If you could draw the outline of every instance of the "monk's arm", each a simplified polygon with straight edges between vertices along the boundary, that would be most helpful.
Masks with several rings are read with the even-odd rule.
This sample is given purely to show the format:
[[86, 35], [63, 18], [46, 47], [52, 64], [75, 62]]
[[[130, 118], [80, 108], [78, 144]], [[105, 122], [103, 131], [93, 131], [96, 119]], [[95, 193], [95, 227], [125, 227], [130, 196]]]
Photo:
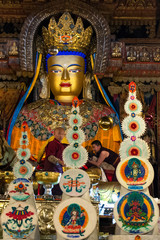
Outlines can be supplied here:
[[100, 166], [106, 157], [107, 158], [109, 156], [109, 152], [105, 151], [102, 151], [100, 154], [99, 158], [98, 158], [97, 162], [91, 161], [89, 160], [88, 162], [98, 167], [100, 167]]
[[54, 157], [56, 156], [51, 155], [48, 157], [48, 161], [54, 164], [57, 164], [58, 163], [62, 165], [63, 167], [65, 165], [63, 161], [58, 158]]

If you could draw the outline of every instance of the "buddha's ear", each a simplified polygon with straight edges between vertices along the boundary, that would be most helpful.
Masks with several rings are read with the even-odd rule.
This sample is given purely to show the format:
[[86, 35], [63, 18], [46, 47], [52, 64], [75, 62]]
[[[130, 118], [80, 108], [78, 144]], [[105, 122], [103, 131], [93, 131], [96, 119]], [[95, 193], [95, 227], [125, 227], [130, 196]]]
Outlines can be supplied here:
[[42, 73], [44, 74], [40, 75], [40, 81], [42, 86], [41, 91], [39, 95], [40, 97], [46, 99], [46, 98], [50, 98], [50, 85], [48, 77], [48, 74], [46, 73]]
[[92, 99], [91, 88], [91, 74], [88, 72], [86, 72], [85, 76], [84, 74], [83, 89], [83, 98], [90, 99]]

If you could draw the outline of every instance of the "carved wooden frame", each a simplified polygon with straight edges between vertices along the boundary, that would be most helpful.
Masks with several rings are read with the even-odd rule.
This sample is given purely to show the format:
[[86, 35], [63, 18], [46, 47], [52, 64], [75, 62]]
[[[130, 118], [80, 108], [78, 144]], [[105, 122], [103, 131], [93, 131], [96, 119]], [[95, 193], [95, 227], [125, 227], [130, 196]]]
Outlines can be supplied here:
[[26, 19], [21, 31], [20, 38], [20, 49], [19, 47], [20, 55], [20, 64], [22, 71], [33, 72], [34, 68], [33, 59], [33, 48], [34, 44], [33, 44], [36, 31], [41, 22], [47, 18], [59, 13], [67, 11], [79, 16], [87, 20], [91, 24], [94, 29], [96, 33], [97, 43], [97, 51], [94, 72], [97, 73], [105, 73], [108, 62], [110, 51], [110, 29], [108, 24], [104, 17], [100, 15], [98, 11], [92, 7], [83, 2], [75, 0], [58, 0], [60, 1], [55, 1], [45, 4], [42, 9], [38, 11], [33, 13], [29, 16]]

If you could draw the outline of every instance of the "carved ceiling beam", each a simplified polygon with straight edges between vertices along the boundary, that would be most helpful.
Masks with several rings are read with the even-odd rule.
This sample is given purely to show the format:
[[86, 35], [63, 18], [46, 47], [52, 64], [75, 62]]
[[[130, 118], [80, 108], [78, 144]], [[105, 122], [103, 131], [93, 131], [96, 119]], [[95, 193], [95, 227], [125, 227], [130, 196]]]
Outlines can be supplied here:
[[[143, 83], [139, 81], [135, 81], [137, 79], [133, 79], [136, 83], [137, 89], [140, 90], [140, 91], [145, 93], [150, 92], [150, 93], [153, 92], [159, 92], [160, 90], [160, 85], [157, 85], [157, 83], [152, 83], [148, 84], [148, 85]], [[112, 97], [113, 96], [116, 94], [120, 94], [125, 91], [128, 92], [128, 82], [132, 81], [129, 79], [125, 85], [124, 83], [120, 86], [116, 85], [115, 83], [111, 83], [110, 87], [109, 85], [108, 88], [109, 91]]]

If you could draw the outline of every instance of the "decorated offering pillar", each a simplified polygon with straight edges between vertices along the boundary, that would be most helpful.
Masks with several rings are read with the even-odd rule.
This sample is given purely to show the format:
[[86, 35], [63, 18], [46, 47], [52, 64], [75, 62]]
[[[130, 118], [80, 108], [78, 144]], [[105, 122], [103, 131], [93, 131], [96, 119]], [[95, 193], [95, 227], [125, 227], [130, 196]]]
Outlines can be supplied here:
[[63, 153], [63, 159], [66, 166], [72, 168], [63, 173], [60, 182], [60, 186], [63, 193], [62, 201], [61, 202], [56, 209], [54, 215], [54, 224], [56, 229], [57, 235], [57, 240], [74, 239], [79, 239], [98, 240], [98, 234], [96, 226], [97, 222], [97, 215], [96, 211], [94, 207], [91, 203], [89, 194], [90, 180], [88, 175], [85, 171], [78, 169], [84, 165], [88, 159], [88, 155], [86, 149], [80, 145], [84, 142], [84, 135], [83, 131], [79, 128], [82, 124], [82, 118], [79, 114], [79, 108], [80, 102], [76, 96], [72, 102], [72, 113], [70, 117], [69, 122], [70, 128], [67, 133], [67, 138], [70, 145], [66, 147]]
[[[146, 235], [157, 235], [157, 224], [159, 215], [159, 211], [158, 206], [154, 199], [150, 195], [148, 187], [152, 183], [154, 176], [154, 171], [152, 166], [149, 161], [150, 153], [149, 147], [146, 142], [140, 138], [144, 134], [146, 126], [145, 122], [141, 116], [142, 112], [142, 106], [140, 102], [136, 97], [136, 85], [133, 81], [129, 85], [129, 96], [127, 101], [124, 106], [125, 110], [128, 115], [122, 122], [122, 129], [127, 138], [125, 138], [121, 144], [120, 149], [120, 158], [121, 160], [117, 168], [116, 172], [117, 178], [121, 186], [121, 197], [115, 205], [114, 210], [114, 216], [117, 224], [116, 235], [134, 235], [133, 239], [137, 240], [138, 239], [142, 240], [145, 239], [153, 239], [153, 237], [146, 238]], [[123, 239], [129, 239], [128, 236], [125, 237], [123, 236]], [[115, 237], [109, 239], [117, 239], [115, 235]], [[138, 236], [142, 234], [145, 235]]]
[[15, 178], [9, 185], [8, 192], [10, 196], [10, 200], [8, 205], [3, 211], [1, 217], [1, 222], [3, 230], [3, 240], [16, 239], [39, 240], [40, 238], [38, 226], [38, 221], [36, 207], [33, 190], [32, 184], [29, 179], [31, 178], [33, 172], [33, 168], [31, 164], [27, 161], [30, 156], [30, 150], [26, 147], [29, 143], [27, 136], [27, 132], [26, 130], [27, 126], [26, 123], [23, 123], [22, 128], [22, 135], [20, 141], [21, 146], [17, 151], [17, 156], [19, 160], [13, 167], [13, 171]]

